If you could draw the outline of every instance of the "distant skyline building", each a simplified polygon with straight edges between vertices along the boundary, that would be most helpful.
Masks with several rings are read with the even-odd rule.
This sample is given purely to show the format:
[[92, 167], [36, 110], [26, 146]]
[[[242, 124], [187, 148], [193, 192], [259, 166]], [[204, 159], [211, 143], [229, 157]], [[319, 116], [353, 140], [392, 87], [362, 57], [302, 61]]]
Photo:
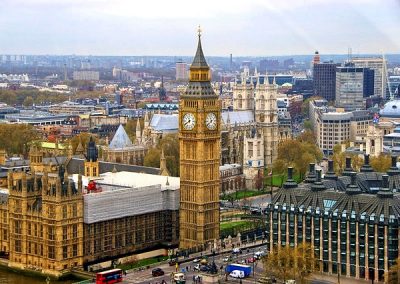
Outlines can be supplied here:
[[182, 61], [178, 61], [177, 63], [176, 61], [176, 80], [179, 81], [181, 80], [184, 81], [188, 80], [188, 67], [187, 63]]
[[347, 111], [362, 109], [366, 109], [365, 98], [374, 95], [374, 71], [368, 68], [357, 68], [352, 65], [349, 66], [341, 67], [337, 67], [336, 72], [336, 97], [335, 101], [337, 107], [343, 108]]
[[73, 74], [73, 80], [77, 80], [92, 81], [98, 81], [99, 79], [99, 72], [97, 71], [84, 70], [80, 71], [74, 71]]
[[385, 97], [386, 92], [387, 80], [387, 68], [386, 64], [387, 64], [385, 57], [358, 57], [356, 58], [352, 58], [350, 62], [354, 63], [355, 67], [367, 67], [374, 70], [374, 94], [381, 97]]
[[313, 65], [313, 69], [314, 91], [314, 95], [319, 96], [329, 101], [335, 100], [336, 84], [336, 68], [338, 64], [331, 62], [324, 62], [322, 63], [317, 63]]

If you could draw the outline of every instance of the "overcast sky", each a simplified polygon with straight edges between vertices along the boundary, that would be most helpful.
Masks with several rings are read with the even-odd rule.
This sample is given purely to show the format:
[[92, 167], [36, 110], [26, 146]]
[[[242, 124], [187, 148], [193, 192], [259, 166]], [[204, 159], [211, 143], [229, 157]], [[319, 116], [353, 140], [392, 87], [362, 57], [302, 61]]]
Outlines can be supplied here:
[[338, 53], [345, 54], [350, 46], [354, 53], [400, 53], [400, 0], [203, 0], [197, 1], [179, 0], [0, 0], [0, 54], [58, 54], [103, 55], [193, 55], [195, 51], [197, 26], [201, 24], [203, 32], [202, 38], [204, 51], [207, 56], [227, 56], [231, 53], [235, 56], [261, 56], [311, 54], [317, 49], [322, 54]]

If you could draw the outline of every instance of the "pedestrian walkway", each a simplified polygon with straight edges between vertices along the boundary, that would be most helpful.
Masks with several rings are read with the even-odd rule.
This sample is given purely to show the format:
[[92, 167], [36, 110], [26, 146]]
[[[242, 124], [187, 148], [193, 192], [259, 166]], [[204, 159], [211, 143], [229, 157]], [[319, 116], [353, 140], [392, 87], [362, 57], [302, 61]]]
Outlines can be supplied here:
[[[312, 275], [312, 276], [308, 278], [309, 280], [314, 281], [320, 283], [327, 283], [325, 284], [334, 283], [338, 283], [338, 279], [337, 275], [316, 274], [315, 274]], [[349, 278], [345, 276], [341, 276], [340, 279], [340, 284], [364, 284], [371, 283], [371, 281], [363, 280], [359, 279]], [[381, 283], [376, 281], [373, 283]]]

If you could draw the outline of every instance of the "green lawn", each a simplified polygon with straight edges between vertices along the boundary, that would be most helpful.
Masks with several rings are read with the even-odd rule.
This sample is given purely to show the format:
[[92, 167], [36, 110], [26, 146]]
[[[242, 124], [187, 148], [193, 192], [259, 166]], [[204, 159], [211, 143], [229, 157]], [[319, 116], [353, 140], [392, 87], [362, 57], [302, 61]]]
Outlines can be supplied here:
[[234, 199], [232, 200], [237, 200], [260, 195], [268, 193], [264, 191], [252, 190], [241, 190], [239, 191], [223, 195], [222, 198], [222, 199], [227, 200]]
[[[278, 187], [279, 187], [286, 181], [287, 177], [286, 175], [273, 175], [272, 178], [272, 185]], [[264, 183], [265, 187], [269, 188], [269, 187], [271, 184], [271, 177], [266, 177]], [[301, 179], [299, 174], [297, 172], [293, 177], [296, 182], [299, 183], [301, 182]]]
[[247, 225], [252, 222], [244, 221], [235, 221], [233, 222], [222, 222], [220, 225], [220, 229], [223, 230], [233, 229]]
[[168, 256], [159, 256], [161, 257], [157, 257], [145, 259], [140, 260], [133, 263], [121, 264], [116, 267], [119, 268], [123, 270], [127, 270], [140, 267], [149, 265], [163, 261], [168, 259]]

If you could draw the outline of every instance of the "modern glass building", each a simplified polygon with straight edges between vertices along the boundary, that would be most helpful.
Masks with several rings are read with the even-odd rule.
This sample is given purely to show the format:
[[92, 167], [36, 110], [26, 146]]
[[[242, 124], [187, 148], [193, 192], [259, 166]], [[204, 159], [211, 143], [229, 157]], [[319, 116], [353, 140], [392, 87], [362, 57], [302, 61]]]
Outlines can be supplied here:
[[328, 162], [328, 171], [322, 179], [320, 171], [315, 171], [315, 165], [311, 163], [309, 173], [304, 183], [298, 184], [292, 179], [293, 169], [288, 168], [288, 178], [283, 187], [275, 196], [266, 211], [268, 223], [267, 238], [271, 251], [280, 246], [296, 246], [303, 242], [309, 243], [313, 246], [316, 257], [320, 261], [319, 271], [330, 274], [337, 274], [358, 279], [365, 279], [384, 280], [389, 269], [399, 256], [399, 236], [400, 196], [397, 192], [400, 185], [400, 172], [396, 166], [397, 157], [392, 157], [392, 166], [386, 174], [374, 172], [369, 164], [369, 156], [365, 155], [365, 163], [359, 173], [352, 170], [350, 157], [346, 161], [346, 168], [341, 176], [336, 176], [333, 170], [333, 161]]

